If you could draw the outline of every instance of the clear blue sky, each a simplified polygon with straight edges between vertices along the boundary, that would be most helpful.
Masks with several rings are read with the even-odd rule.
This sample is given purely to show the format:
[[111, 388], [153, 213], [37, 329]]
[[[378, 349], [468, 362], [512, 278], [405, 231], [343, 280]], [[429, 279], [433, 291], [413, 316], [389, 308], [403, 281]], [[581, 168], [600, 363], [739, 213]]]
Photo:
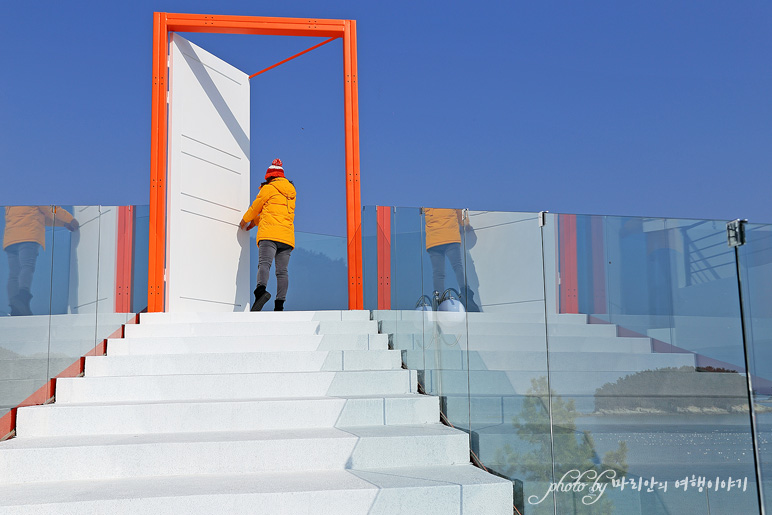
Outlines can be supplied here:
[[[0, 117], [1, 178], [0, 204], [145, 204], [149, 198], [152, 11], [247, 15], [357, 19], [358, 27], [362, 204], [465, 207], [475, 209], [730, 219], [744, 216], [754, 222], [772, 222], [772, 177], [772, 3], [764, 1], [618, 1], [338, 2], [326, 0], [287, 2], [235, 1], [129, 1], [125, 2], [10, 0], [2, 2]], [[336, 41], [252, 81], [252, 178], [260, 179], [271, 159], [281, 157], [299, 192], [297, 226], [302, 231], [344, 234], [344, 161], [341, 44]], [[316, 39], [192, 34], [188, 38], [250, 74], [314, 44]]]

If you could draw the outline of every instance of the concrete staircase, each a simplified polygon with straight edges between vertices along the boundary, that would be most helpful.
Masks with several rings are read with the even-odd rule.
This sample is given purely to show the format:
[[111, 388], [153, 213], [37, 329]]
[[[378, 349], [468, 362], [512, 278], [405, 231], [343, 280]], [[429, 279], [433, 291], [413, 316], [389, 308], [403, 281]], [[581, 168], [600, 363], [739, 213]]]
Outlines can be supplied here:
[[461, 514], [512, 514], [512, 483], [469, 465], [468, 434], [439, 424], [439, 398], [416, 394], [416, 372], [401, 368], [400, 352], [388, 349], [388, 338], [366, 312], [316, 312], [192, 314], [142, 314], [139, 325], [126, 326], [125, 339], [108, 341], [108, 356], [87, 358], [84, 378], [58, 379], [55, 404], [18, 409], [17, 437], [0, 444], [0, 512], [9, 514], [154, 513]]

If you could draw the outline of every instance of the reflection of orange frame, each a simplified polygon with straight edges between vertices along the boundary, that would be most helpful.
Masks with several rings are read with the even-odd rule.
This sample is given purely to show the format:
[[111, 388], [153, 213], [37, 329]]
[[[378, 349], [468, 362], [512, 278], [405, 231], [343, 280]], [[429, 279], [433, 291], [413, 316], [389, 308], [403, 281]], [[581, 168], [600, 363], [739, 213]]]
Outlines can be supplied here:
[[169, 31], [295, 36], [334, 37], [343, 39], [344, 100], [345, 132], [348, 287], [349, 309], [363, 309], [361, 241], [361, 215], [358, 104], [356, 37], [356, 22], [352, 20], [340, 20], [258, 17], [160, 13], [154, 14], [152, 120], [148, 289], [148, 312], [164, 311], [165, 221], [167, 138], [168, 35]]

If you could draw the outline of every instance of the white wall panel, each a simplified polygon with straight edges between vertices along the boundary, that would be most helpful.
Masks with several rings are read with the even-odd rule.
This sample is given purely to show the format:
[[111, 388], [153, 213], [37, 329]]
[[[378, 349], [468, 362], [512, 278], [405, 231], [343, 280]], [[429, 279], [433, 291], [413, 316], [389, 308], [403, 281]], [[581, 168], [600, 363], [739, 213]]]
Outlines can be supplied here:
[[167, 181], [167, 254], [166, 311], [243, 311], [249, 309], [249, 241], [247, 233], [237, 229], [241, 216], [250, 203], [249, 132], [250, 93], [248, 76], [244, 73], [174, 33], [172, 37], [170, 63], [169, 157]]
[[[536, 213], [469, 211], [470, 224], [474, 229], [477, 239], [473, 247], [468, 250], [467, 279], [469, 285], [477, 294], [486, 311], [505, 312], [543, 312], [544, 287], [542, 274], [541, 235]], [[554, 270], [550, 270], [549, 274], [554, 274]]]

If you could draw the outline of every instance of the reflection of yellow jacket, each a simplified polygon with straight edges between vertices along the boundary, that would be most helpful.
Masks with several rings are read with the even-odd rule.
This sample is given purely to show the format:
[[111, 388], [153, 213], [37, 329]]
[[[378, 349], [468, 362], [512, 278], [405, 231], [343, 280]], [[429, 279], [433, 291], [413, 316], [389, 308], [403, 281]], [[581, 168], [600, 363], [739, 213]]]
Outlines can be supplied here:
[[425, 208], [426, 246], [427, 250], [436, 246], [451, 243], [461, 243], [461, 240], [459, 227], [462, 222], [460, 210], [450, 209]]
[[258, 226], [257, 245], [262, 240], [270, 240], [287, 244], [294, 248], [295, 244], [294, 229], [294, 218], [296, 194], [294, 186], [285, 178], [275, 178], [261, 188], [254, 202], [243, 216], [243, 221], [248, 223], [253, 222]]
[[13, 244], [24, 242], [36, 242], [45, 248], [45, 226], [63, 226], [72, 222], [73, 216], [65, 210], [59, 207], [55, 208], [56, 212], [55, 219], [51, 206], [11, 206], [5, 208], [5, 229], [3, 243], [4, 249]]

